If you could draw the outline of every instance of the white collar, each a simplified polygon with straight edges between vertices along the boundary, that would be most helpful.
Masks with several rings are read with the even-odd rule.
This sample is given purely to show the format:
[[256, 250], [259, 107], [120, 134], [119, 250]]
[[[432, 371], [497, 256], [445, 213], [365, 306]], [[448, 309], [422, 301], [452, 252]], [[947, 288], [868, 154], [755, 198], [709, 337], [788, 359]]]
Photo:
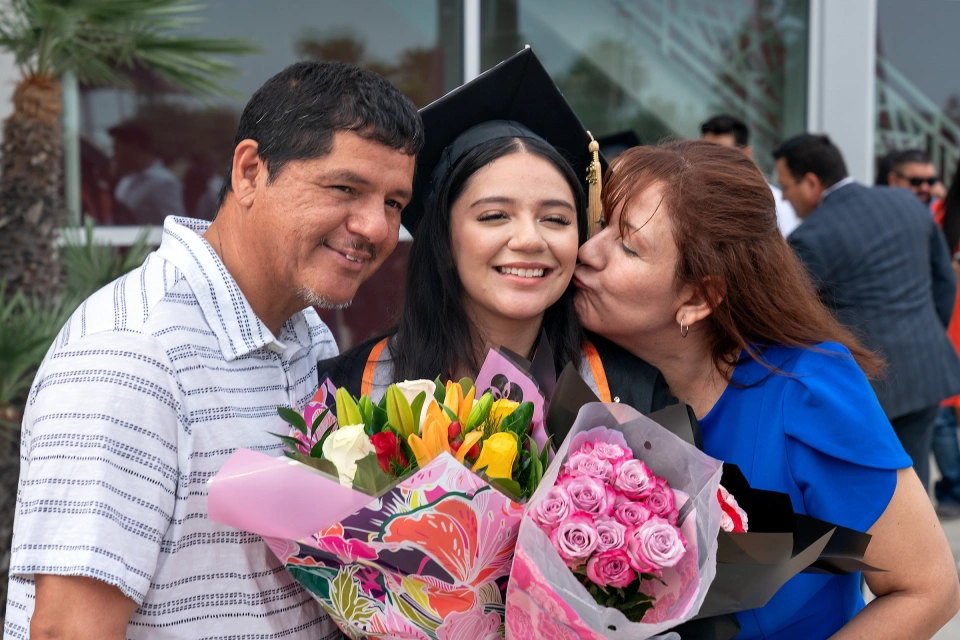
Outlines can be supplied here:
[[851, 176], [849, 176], [828, 187], [821, 195], [819, 202], [822, 203], [825, 198], [829, 195], [833, 193], [843, 187], [855, 182], [855, 179]]
[[185, 277], [204, 314], [208, 324], [217, 337], [225, 358], [229, 361], [265, 347], [277, 352], [286, 351], [288, 342], [307, 348], [310, 344], [310, 327], [302, 311], [295, 314], [282, 326], [281, 335], [285, 342], [281, 342], [263, 323], [254, 312], [234, 279], [213, 249], [202, 236], [211, 223], [205, 220], [168, 216], [164, 222], [163, 236], [157, 254], [172, 263]]

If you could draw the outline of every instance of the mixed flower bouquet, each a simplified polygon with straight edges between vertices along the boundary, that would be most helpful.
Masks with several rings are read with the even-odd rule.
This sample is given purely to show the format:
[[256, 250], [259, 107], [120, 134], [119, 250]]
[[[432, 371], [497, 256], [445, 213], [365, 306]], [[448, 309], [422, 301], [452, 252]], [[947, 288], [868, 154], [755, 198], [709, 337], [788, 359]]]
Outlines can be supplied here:
[[336, 389], [328, 379], [301, 415], [289, 408], [278, 407], [279, 416], [291, 426], [291, 435], [276, 434], [287, 446], [285, 456], [338, 478], [342, 485], [375, 495], [384, 487], [425, 467], [442, 453], [447, 453], [514, 499], [524, 501], [533, 493], [547, 464], [547, 449], [541, 451], [531, 433], [534, 426], [534, 401], [521, 402], [502, 397], [499, 389], [487, 390], [478, 398], [474, 381], [466, 378], [441, 384], [440, 379], [407, 381], [390, 385], [378, 405], [365, 395], [356, 401], [345, 388]]
[[722, 517], [719, 486], [722, 464], [629, 407], [617, 404], [592, 403], [584, 405], [530, 502], [521, 525], [508, 591], [506, 632], [508, 638], [554, 637], [585, 638], [650, 638], [695, 617], [716, 573], [717, 538]]
[[419, 381], [390, 386], [379, 404], [364, 396], [358, 400], [327, 382], [301, 414], [286, 408], [278, 411], [291, 428], [291, 435], [279, 434], [287, 446], [286, 458], [274, 458], [246, 450], [237, 451], [211, 483], [208, 504], [212, 520], [261, 535], [290, 573], [322, 604], [349, 638], [502, 638], [504, 632], [505, 594], [525, 500], [537, 486], [548, 463], [548, 444], [543, 425], [544, 399], [526, 371], [498, 352], [491, 351], [475, 381]]

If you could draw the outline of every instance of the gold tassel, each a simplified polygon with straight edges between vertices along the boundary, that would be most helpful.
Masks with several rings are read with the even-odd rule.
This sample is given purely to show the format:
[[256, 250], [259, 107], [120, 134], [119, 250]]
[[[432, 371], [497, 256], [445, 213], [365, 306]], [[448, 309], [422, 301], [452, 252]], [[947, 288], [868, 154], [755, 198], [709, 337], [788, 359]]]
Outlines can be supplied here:
[[587, 216], [588, 220], [587, 238], [592, 237], [599, 225], [602, 215], [602, 202], [601, 198], [602, 184], [602, 169], [599, 158], [599, 144], [588, 130], [591, 141], [588, 148], [592, 155], [592, 160], [587, 169], [587, 181], [589, 185]]

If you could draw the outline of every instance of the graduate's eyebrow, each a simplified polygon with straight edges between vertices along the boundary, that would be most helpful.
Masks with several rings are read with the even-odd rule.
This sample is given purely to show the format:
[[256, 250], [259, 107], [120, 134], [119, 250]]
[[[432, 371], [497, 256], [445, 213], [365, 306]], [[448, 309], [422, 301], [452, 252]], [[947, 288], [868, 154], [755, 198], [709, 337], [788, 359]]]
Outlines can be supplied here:
[[[515, 199], [503, 196], [490, 196], [479, 199], [470, 205], [471, 208], [481, 205], [496, 204], [506, 205], [517, 204]], [[560, 199], [547, 199], [538, 201], [537, 204], [542, 207], [548, 206], [551, 207], [559, 207], [566, 208], [573, 211], [574, 207], [570, 202]]]

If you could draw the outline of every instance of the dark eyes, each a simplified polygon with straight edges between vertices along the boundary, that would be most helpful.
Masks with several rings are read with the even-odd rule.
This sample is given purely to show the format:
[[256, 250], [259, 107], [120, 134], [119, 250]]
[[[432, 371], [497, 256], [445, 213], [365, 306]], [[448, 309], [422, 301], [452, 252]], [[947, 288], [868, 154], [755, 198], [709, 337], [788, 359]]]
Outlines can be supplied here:
[[622, 242], [621, 243], [621, 247], [624, 252], [629, 255], [634, 256], [638, 256], [638, 254], [634, 251], [630, 249], [627, 245]]
[[385, 202], [386, 206], [396, 209], [398, 211], [402, 211], [403, 207], [403, 205], [393, 200], [388, 200]]
[[[331, 188], [346, 194], [353, 195], [357, 194], [356, 190], [352, 187], [344, 185], [333, 185]], [[386, 200], [385, 205], [398, 211], [402, 211], [404, 205], [401, 203], [394, 200]]]

